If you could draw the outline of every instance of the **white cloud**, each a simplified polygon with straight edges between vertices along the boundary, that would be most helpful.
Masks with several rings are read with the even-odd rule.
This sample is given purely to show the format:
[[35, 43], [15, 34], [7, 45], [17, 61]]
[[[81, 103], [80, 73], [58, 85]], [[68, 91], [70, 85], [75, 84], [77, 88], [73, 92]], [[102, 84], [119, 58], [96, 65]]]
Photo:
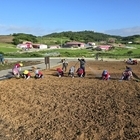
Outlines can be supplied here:
[[46, 29], [39, 27], [32, 27], [22, 26], [8, 25], [4, 25], [0, 24], [0, 34], [2, 35], [6, 35], [16, 33], [25, 33], [34, 35], [39, 36], [45, 35], [51, 33], [60, 31], [63, 30], [58, 28], [56, 29]]
[[118, 29], [106, 30], [104, 33], [112, 35], [126, 36], [136, 35], [140, 35], [140, 26], [138, 26], [134, 27], [126, 28]]

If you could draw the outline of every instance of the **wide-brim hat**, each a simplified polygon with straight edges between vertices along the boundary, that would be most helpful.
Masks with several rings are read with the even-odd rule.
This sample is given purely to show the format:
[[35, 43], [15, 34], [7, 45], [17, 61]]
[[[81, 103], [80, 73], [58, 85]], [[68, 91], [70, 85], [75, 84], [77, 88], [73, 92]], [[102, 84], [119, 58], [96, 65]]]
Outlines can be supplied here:
[[28, 74], [30, 72], [28, 70], [24, 70], [23, 74]]

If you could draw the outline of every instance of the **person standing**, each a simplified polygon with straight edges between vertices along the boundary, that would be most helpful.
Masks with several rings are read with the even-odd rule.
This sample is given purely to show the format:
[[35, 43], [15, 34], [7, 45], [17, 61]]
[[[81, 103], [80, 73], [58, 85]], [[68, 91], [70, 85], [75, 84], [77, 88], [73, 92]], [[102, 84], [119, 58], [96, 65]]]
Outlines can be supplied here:
[[66, 60], [67, 59], [62, 59], [62, 70], [66, 72], [67, 71], [68, 63]]

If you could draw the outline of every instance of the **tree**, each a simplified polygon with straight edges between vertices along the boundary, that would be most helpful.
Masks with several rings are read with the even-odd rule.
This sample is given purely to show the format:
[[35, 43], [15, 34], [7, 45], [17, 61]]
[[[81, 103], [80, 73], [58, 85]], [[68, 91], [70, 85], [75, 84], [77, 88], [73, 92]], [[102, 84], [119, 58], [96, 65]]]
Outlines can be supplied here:
[[129, 56], [130, 57], [133, 52], [134, 51], [128, 51], [127, 53]]
[[16, 45], [18, 45], [20, 42], [18, 38], [14, 38], [13, 40], [13, 44]]

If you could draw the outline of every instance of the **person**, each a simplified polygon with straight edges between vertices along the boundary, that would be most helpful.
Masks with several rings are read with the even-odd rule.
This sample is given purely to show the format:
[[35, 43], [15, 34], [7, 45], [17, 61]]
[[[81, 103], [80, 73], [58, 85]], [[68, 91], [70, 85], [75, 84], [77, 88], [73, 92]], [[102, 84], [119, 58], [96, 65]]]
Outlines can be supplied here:
[[62, 77], [64, 74], [63, 70], [61, 68], [57, 68], [57, 75], [60, 77]]
[[16, 63], [14, 66], [14, 68], [17, 68], [20, 72], [21, 70], [22, 65], [23, 67], [23, 63]]
[[109, 72], [107, 70], [103, 70], [102, 75], [102, 79], [105, 80], [109, 80], [110, 76]]
[[22, 74], [22, 78], [29, 79], [31, 76], [30, 72], [28, 70], [24, 70]]
[[20, 72], [18, 68], [14, 67], [12, 70], [12, 74], [16, 77], [20, 77]]
[[20, 75], [21, 67], [24, 65], [21, 63], [16, 63], [12, 69], [12, 74], [17, 77], [21, 76]]
[[0, 54], [0, 63], [4, 64], [4, 59], [3, 54]]
[[43, 78], [43, 74], [39, 69], [38, 71], [37, 67], [33, 66], [32, 69], [33, 67], [33, 71], [35, 74], [34, 78], [35, 76], [35, 79]]
[[69, 70], [68, 76], [72, 76], [70, 77], [74, 78], [75, 68], [75, 66], [72, 66]]
[[68, 63], [66, 60], [67, 59], [63, 59], [61, 60], [62, 64], [62, 70], [66, 72], [67, 71]]
[[85, 75], [85, 64], [86, 62], [83, 56], [80, 60], [78, 57], [78, 61], [80, 62], [80, 68], [83, 69], [83, 78]]
[[122, 73], [122, 75], [121, 79], [124, 80], [131, 80], [129, 79], [133, 78], [132, 69], [130, 67], [126, 66], [126, 70]]
[[78, 76], [79, 77], [83, 77], [84, 72], [82, 68], [78, 68], [76, 72]]

